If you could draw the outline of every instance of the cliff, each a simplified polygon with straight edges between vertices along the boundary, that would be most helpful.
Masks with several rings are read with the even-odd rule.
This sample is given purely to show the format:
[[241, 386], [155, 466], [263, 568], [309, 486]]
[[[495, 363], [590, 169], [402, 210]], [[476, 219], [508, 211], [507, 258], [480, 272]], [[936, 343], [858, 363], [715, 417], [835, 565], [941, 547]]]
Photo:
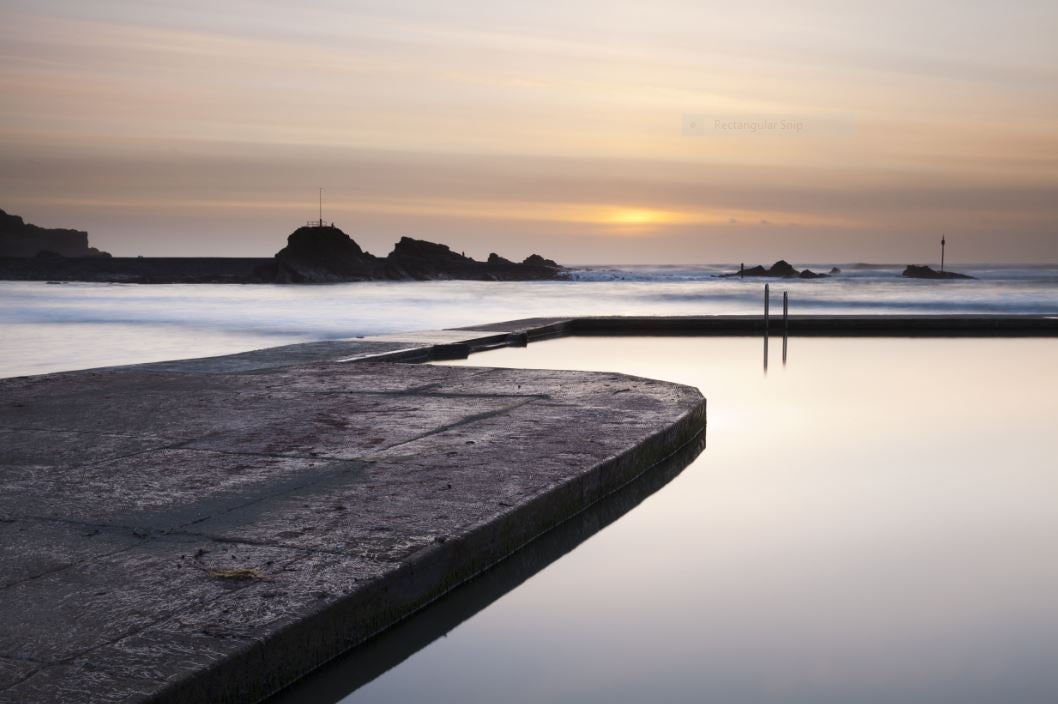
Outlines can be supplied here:
[[0, 209], [0, 257], [10, 257], [27, 258], [41, 256], [53, 258], [57, 256], [74, 258], [85, 257], [109, 257], [109, 254], [89, 246], [87, 232], [70, 229], [49, 229], [26, 223], [20, 216], [9, 214]]

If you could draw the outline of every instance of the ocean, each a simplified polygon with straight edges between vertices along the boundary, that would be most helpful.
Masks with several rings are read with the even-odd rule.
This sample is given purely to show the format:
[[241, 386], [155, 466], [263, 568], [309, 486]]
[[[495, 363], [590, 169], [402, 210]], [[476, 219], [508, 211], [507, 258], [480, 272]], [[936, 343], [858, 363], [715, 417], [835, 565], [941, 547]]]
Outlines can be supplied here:
[[[595, 266], [573, 269], [571, 281], [533, 282], [374, 282], [322, 285], [162, 285], [20, 282], [0, 282], [0, 324], [4, 329], [0, 353], [0, 378], [112, 365], [217, 355], [298, 342], [480, 324], [533, 316], [760, 314], [765, 279], [719, 279], [716, 274], [737, 270], [737, 264], [703, 266]], [[927, 281], [901, 278], [902, 266], [839, 264], [840, 275], [816, 280], [769, 280], [775, 304], [789, 291], [791, 314], [1025, 313], [1058, 315], [1058, 266], [959, 265], [957, 270], [976, 276], [977, 280]], [[797, 265], [818, 272], [829, 271], [833, 264]]]

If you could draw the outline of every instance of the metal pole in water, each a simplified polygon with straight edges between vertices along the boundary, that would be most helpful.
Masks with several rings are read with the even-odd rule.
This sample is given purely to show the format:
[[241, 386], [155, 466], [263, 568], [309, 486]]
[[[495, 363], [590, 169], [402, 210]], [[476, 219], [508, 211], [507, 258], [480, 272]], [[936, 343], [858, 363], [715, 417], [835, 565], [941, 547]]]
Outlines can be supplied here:
[[941, 240], [942, 251], [941, 266], [940, 271], [944, 272], [945, 268], [944, 267], [945, 249], [946, 241], [944, 235], [942, 235], [942, 242]]
[[765, 284], [764, 293], [764, 349], [763, 368], [766, 375], [768, 367], [768, 354], [769, 332], [770, 321], [769, 310], [769, 305], [770, 291], [769, 284]]

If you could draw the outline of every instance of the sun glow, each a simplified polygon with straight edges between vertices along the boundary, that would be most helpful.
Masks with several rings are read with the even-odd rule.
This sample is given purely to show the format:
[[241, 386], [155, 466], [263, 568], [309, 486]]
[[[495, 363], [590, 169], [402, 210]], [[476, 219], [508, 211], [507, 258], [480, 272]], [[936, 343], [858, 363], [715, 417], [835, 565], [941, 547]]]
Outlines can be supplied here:
[[664, 221], [663, 214], [655, 211], [640, 209], [631, 209], [627, 210], [620, 210], [612, 214], [607, 217], [607, 222], [614, 224], [641, 225], [655, 224]]
[[619, 211], [610, 217], [609, 221], [618, 224], [649, 224], [660, 220], [657, 213], [650, 211]]

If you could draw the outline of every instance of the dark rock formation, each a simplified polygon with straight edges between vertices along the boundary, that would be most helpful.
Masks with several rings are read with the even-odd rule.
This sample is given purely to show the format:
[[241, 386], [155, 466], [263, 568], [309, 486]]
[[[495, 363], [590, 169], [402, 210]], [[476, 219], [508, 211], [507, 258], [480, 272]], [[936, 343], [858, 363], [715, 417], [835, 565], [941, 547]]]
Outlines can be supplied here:
[[[386, 278], [423, 280], [440, 279], [485, 280], [539, 280], [562, 278], [563, 269], [552, 261], [548, 264], [537, 264], [532, 256], [520, 265], [493, 253], [486, 262], [480, 262], [452, 251], [445, 245], [403, 237], [386, 259]], [[549, 262], [537, 255], [533, 255], [538, 260]]]
[[304, 226], [288, 236], [287, 245], [275, 255], [274, 262], [259, 268], [256, 273], [261, 278], [279, 283], [314, 283], [369, 280], [384, 278], [384, 262], [363, 251], [359, 245], [338, 228], [331, 226]]
[[277, 254], [274, 262], [257, 269], [256, 274], [260, 279], [281, 283], [320, 283], [342, 281], [387, 280], [536, 280], [564, 278], [564, 268], [535, 254], [519, 265], [492, 252], [485, 263], [453, 251], [446, 245], [403, 236], [384, 260], [366, 253], [347, 235], [335, 227], [308, 226], [300, 228], [288, 238], [288, 245]]
[[0, 257], [18, 257], [23, 258], [36, 257], [45, 251], [47, 256], [58, 257], [109, 257], [110, 255], [88, 245], [88, 234], [84, 231], [69, 229], [51, 229], [25, 223], [21, 217], [0, 210]]
[[537, 254], [530, 254], [522, 263], [526, 265], [547, 267], [557, 269], [563, 268], [553, 260], [545, 258]]
[[829, 274], [816, 273], [809, 270], [799, 271], [784, 260], [778, 260], [770, 269], [759, 265], [744, 270], [740, 272], [729, 273], [719, 275], [723, 278], [742, 277], [800, 278], [810, 279], [819, 278], [828, 278]]
[[829, 275], [833, 276], [841, 273], [841, 269], [835, 266], [834, 268], [833, 266], [829, 272]]
[[974, 279], [975, 277], [959, 273], [948, 271], [937, 271], [928, 266], [908, 265], [901, 275], [909, 278], [932, 279]]
[[[568, 274], [560, 265], [534, 254], [521, 263], [515, 263], [493, 253], [485, 263], [451, 251], [446, 245], [403, 237], [387, 257], [381, 258], [364, 251], [354, 240], [335, 226], [311, 225], [299, 228], [287, 238], [287, 245], [272, 258], [160, 258], [154, 257], [114, 258], [87, 247], [87, 234], [74, 231], [44, 231], [74, 233], [86, 249], [82, 250], [35, 243], [31, 254], [24, 256], [0, 255], [0, 280], [82, 281], [133, 283], [319, 283], [376, 280], [421, 280], [444, 279], [479, 280], [542, 280], [567, 278]], [[3, 215], [20, 228], [42, 229], [24, 225], [19, 217]], [[6, 244], [9, 238], [3, 237], [0, 244]], [[71, 254], [85, 251], [95, 254]]]
[[786, 278], [798, 276], [800, 272], [797, 271], [794, 267], [784, 260], [779, 260], [768, 270], [767, 275], [770, 276]]
[[468, 275], [478, 270], [485, 265], [461, 254], [455, 253], [446, 245], [416, 239], [404, 236], [396, 244], [393, 251], [386, 257], [386, 278], [414, 280], [480, 278]]

